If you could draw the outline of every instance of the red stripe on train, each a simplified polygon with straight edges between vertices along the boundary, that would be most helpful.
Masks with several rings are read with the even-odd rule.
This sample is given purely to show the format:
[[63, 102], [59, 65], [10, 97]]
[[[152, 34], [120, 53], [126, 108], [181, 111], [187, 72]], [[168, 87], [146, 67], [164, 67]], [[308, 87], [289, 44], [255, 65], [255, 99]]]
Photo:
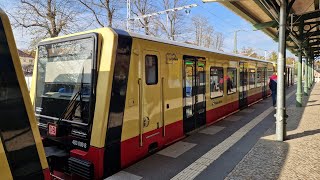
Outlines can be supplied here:
[[[157, 143], [158, 149], [161, 149], [167, 145], [177, 141], [184, 137], [183, 126], [183, 121], [181, 120], [171, 124], [166, 125], [165, 131], [165, 135], [163, 138], [163, 129], [161, 128], [145, 133], [142, 136], [143, 142], [142, 140], [143, 145], [140, 146], [139, 136], [137, 136], [121, 142], [121, 168], [124, 168], [134, 163], [143, 158], [147, 155], [149, 150], [149, 146], [153, 143]], [[211, 124], [215, 122], [221, 118], [238, 110], [239, 108], [239, 101], [236, 101], [229, 103], [220, 107], [210, 110], [206, 112], [206, 123]], [[256, 101], [262, 98], [262, 92], [258, 93], [249, 97], [248, 98], [248, 102]]]
[[43, 169], [44, 180], [51, 180], [51, 177], [49, 168], [45, 168], [47, 169]]
[[207, 124], [211, 124], [215, 122], [221, 118], [239, 109], [239, 101], [236, 101], [229, 103], [225, 105], [215, 108], [206, 112], [206, 120]]
[[262, 99], [262, 92], [259, 92], [259, 93], [252, 95], [248, 97], [248, 104], [254, 103], [255, 102], [261, 99]]
[[163, 128], [161, 128], [145, 133], [142, 137], [143, 141], [143, 146], [140, 146], [139, 136], [134, 137], [124, 141], [121, 144], [121, 167], [123, 168], [128, 166], [135, 162], [144, 157], [148, 154], [149, 149], [149, 145], [156, 142], [158, 145], [158, 149], [162, 148], [166, 145], [176, 141], [184, 137], [183, 128], [183, 121], [181, 120], [165, 126], [165, 136], [163, 136]]

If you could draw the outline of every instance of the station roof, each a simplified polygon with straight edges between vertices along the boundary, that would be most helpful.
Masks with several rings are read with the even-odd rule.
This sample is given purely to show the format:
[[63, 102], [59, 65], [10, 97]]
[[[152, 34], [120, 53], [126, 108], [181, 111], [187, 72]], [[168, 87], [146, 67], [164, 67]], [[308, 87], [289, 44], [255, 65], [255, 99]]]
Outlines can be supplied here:
[[[305, 54], [316, 56], [314, 57], [320, 56], [320, 19], [319, 0], [287, 0], [287, 11], [288, 15], [287, 20], [287, 27], [288, 37], [286, 42], [287, 44], [287, 49], [291, 51], [292, 53], [297, 54], [299, 48], [301, 44], [305, 55]], [[251, 23], [257, 30], [261, 30], [276, 41], [278, 41], [278, 25], [280, 10], [280, 4], [279, 0], [201, 0], [204, 2], [219, 2], [226, 7]], [[299, 27], [300, 23], [304, 23], [300, 26], [303, 27], [303, 33], [299, 33]]]

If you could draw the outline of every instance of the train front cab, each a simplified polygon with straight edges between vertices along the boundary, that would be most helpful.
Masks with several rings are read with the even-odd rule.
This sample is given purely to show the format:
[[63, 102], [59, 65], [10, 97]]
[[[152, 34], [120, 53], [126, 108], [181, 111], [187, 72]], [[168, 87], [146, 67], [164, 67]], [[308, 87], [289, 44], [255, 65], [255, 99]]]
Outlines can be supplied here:
[[1, 113], [0, 128], [0, 179], [50, 179], [50, 175], [43, 147], [30, 99], [18, 55], [9, 20], [5, 13], [0, 8], [0, 115]]

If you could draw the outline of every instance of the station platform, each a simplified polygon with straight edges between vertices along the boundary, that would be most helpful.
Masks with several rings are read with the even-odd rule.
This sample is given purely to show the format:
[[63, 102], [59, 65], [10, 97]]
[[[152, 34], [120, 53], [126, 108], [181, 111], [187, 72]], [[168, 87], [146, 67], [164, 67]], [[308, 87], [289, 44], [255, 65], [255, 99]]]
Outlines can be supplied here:
[[287, 89], [287, 113], [289, 116], [287, 120], [287, 140], [284, 142], [279, 142], [275, 140], [275, 109], [272, 105], [271, 97], [267, 98], [212, 125], [208, 127], [201, 129], [182, 140], [144, 159], [108, 178], [108, 180], [135, 180], [144, 179], [148, 180], [181, 179], [214, 180], [227, 179], [320, 179], [320, 82], [313, 86], [309, 96], [303, 96], [303, 107], [297, 108], [295, 104], [296, 85]]

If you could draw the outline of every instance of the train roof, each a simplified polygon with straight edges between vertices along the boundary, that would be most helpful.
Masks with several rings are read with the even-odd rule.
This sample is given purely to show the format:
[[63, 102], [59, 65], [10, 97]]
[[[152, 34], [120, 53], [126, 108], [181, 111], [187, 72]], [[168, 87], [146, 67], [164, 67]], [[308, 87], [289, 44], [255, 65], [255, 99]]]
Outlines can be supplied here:
[[189, 48], [197, 50], [203, 51], [220, 54], [223, 55], [231, 56], [244, 59], [249, 60], [267, 63], [272, 63], [272, 62], [259, 59], [241, 55], [236, 54], [232, 53], [224, 52], [208, 48], [198, 46], [176, 41], [170, 40], [166, 40], [159, 38], [151, 36], [144, 35], [119, 29], [112, 28], [108, 27], [103, 27], [105, 28], [101, 28], [93, 30], [88, 30], [88, 31], [71, 34], [61, 36], [52, 38], [48, 38], [41, 41], [39, 44], [45, 43], [49, 41], [56, 40], [63, 38], [79, 35], [92, 32], [95, 32], [99, 30], [107, 29], [111, 29], [116, 33], [120, 35], [129, 36], [135, 38], [137, 38], [156, 42], [168, 44], [181, 47]]
[[132, 32], [125, 31], [120, 29], [113, 29], [117, 34], [126, 35], [130, 35], [131, 37], [148, 40], [157, 42], [162, 43], [178, 46], [198, 50], [214, 53], [236, 57], [245, 59], [250, 60], [262, 62], [267, 63], [272, 63], [272, 62], [259, 59], [241, 55], [219, 51], [214, 49], [207, 48], [189, 44], [186, 43], [169, 40], [164, 40], [156, 37], [144, 35]]

